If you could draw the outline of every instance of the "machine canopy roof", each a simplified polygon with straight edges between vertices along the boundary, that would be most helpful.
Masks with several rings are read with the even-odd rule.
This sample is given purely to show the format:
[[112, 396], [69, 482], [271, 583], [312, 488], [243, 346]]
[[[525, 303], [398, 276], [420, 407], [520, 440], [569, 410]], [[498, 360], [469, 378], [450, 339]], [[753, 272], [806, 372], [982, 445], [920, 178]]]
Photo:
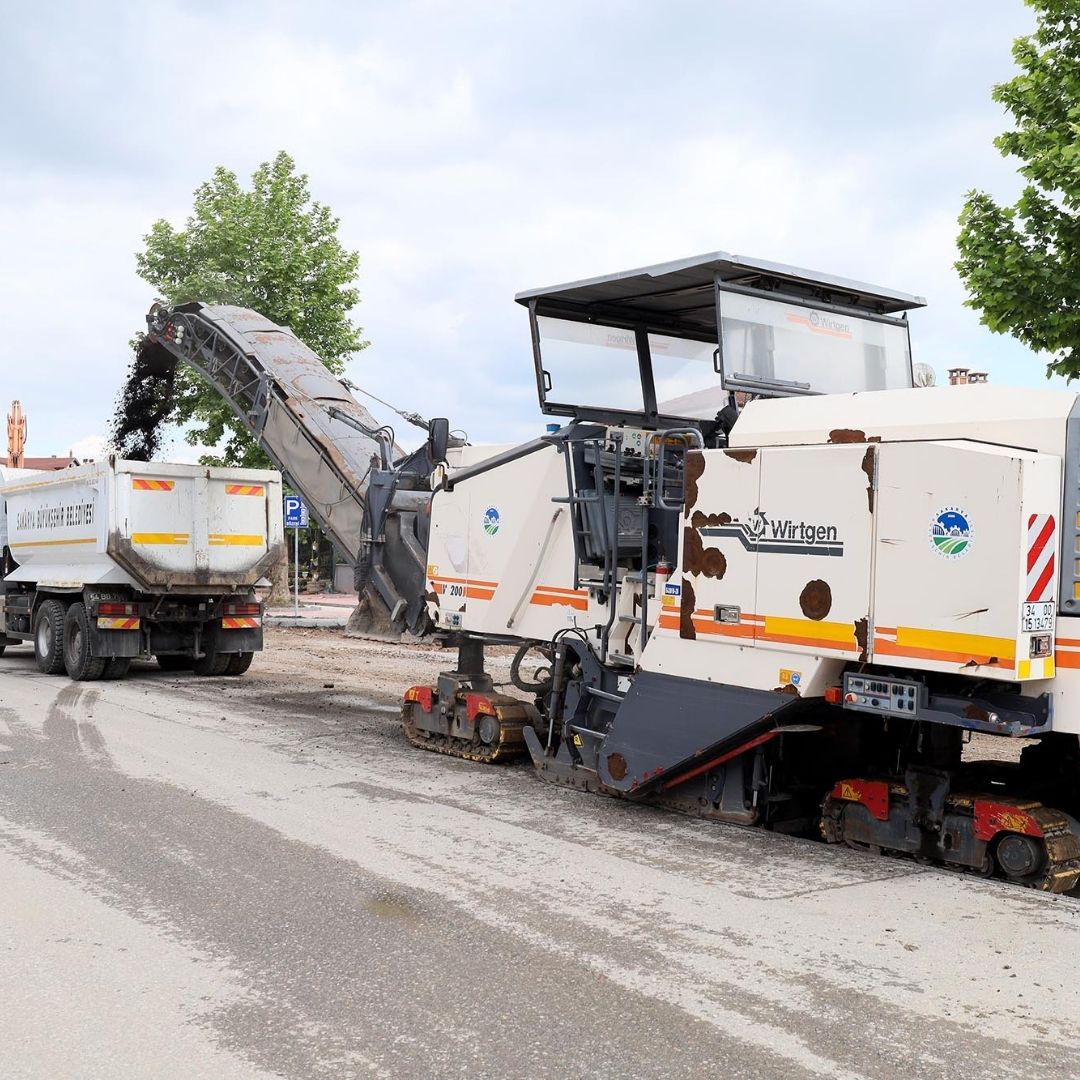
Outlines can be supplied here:
[[599, 321], [614, 318], [630, 323], [656, 321], [676, 331], [682, 326], [688, 333], [716, 340], [717, 322], [714, 283], [760, 292], [777, 293], [777, 298], [790, 297], [877, 315], [891, 315], [926, 305], [924, 298], [823, 273], [722, 252], [712, 253], [547, 288], [522, 291], [515, 299], [524, 306], [535, 300], [540, 313], [556, 313]]

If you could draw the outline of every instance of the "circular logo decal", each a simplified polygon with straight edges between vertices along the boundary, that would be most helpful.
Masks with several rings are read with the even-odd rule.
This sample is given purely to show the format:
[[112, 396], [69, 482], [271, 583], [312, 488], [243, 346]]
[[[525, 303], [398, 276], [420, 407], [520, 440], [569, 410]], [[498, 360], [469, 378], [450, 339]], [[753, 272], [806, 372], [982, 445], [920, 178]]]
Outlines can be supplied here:
[[484, 515], [483, 526], [486, 533], [490, 535], [494, 535], [499, 531], [500, 525], [500, 515], [497, 508], [492, 506], [487, 508]]
[[966, 511], [954, 506], [944, 507], [933, 519], [930, 528], [930, 539], [936, 551], [943, 557], [949, 559], [959, 558], [970, 549], [975, 534]]

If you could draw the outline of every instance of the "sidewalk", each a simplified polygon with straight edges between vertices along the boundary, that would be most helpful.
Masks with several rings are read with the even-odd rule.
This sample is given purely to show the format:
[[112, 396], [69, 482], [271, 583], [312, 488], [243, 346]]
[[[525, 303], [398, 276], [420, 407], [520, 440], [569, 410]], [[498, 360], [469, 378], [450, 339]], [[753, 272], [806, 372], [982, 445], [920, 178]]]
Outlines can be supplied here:
[[282, 627], [302, 627], [326, 629], [344, 629], [350, 615], [357, 604], [356, 595], [345, 593], [300, 594], [299, 615], [297, 615], [293, 603], [267, 607], [264, 618], [264, 625]]

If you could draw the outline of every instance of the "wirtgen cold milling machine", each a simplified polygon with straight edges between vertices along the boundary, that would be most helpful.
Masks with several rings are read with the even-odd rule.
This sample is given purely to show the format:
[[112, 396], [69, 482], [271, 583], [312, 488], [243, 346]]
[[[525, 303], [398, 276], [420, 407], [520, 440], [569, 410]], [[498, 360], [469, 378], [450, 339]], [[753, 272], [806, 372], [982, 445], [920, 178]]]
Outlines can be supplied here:
[[[363, 569], [361, 591], [397, 623], [458, 645], [458, 669], [405, 693], [405, 733], [418, 746], [478, 760], [495, 761], [528, 749], [542, 779], [714, 818], [906, 854], [1063, 893], [1080, 879], [1080, 400], [1074, 392], [975, 386], [913, 389], [907, 313], [923, 299], [792, 267], [718, 254], [526, 293], [541, 410], [567, 423], [518, 448], [448, 445], [445, 423], [434, 422], [427, 448], [397, 467], [382, 457], [366, 481], [364, 528], [353, 544]], [[533, 701], [496, 693], [482, 663], [485, 643], [519, 644], [512, 677]], [[961, 752], [973, 733], [1028, 741], [1017, 763], [972, 760]], [[179, 313], [156, 313], [151, 336], [206, 372], [213, 350], [168, 342]], [[435, 465], [430, 502], [420, 497], [426, 465]], [[397, 572], [405, 546], [422, 573]], [[302, 491], [305, 479], [282, 461]]]

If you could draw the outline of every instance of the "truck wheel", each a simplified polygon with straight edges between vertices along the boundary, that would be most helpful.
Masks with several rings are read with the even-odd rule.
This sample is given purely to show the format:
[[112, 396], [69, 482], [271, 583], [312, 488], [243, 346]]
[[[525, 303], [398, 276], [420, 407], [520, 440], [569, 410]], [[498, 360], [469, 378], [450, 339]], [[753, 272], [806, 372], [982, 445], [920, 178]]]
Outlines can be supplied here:
[[61, 673], [64, 669], [64, 640], [65, 606], [60, 600], [50, 599], [42, 602], [35, 617], [34, 632], [34, 648], [37, 665], [42, 673], [52, 675]]
[[211, 652], [202, 656], [195, 658], [192, 669], [196, 676], [221, 676], [225, 674], [230, 658], [228, 654], [219, 654], [215, 652]]
[[102, 679], [107, 680], [118, 680], [126, 677], [130, 669], [131, 663], [131, 658], [127, 657], [115, 657], [107, 659], [102, 675]]
[[229, 655], [227, 667], [224, 674], [228, 676], [239, 676], [244, 674], [250, 667], [254, 656], [254, 652], [243, 652]]
[[193, 657], [177, 654], [159, 654], [155, 658], [160, 669], [166, 672], [174, 672], [187, 670], [191, 670], [193, 663]]
[[107, 661], [106, 657], [94, 657], [91, 653], [91, 638], [88, 617], [84, 603], [78, 602], [69, 606], [64, 623], [64, 645], [63, 649], [64, 665], [70, 678], [79, 681], [92, 681], [100, 679], [104, 671]]

